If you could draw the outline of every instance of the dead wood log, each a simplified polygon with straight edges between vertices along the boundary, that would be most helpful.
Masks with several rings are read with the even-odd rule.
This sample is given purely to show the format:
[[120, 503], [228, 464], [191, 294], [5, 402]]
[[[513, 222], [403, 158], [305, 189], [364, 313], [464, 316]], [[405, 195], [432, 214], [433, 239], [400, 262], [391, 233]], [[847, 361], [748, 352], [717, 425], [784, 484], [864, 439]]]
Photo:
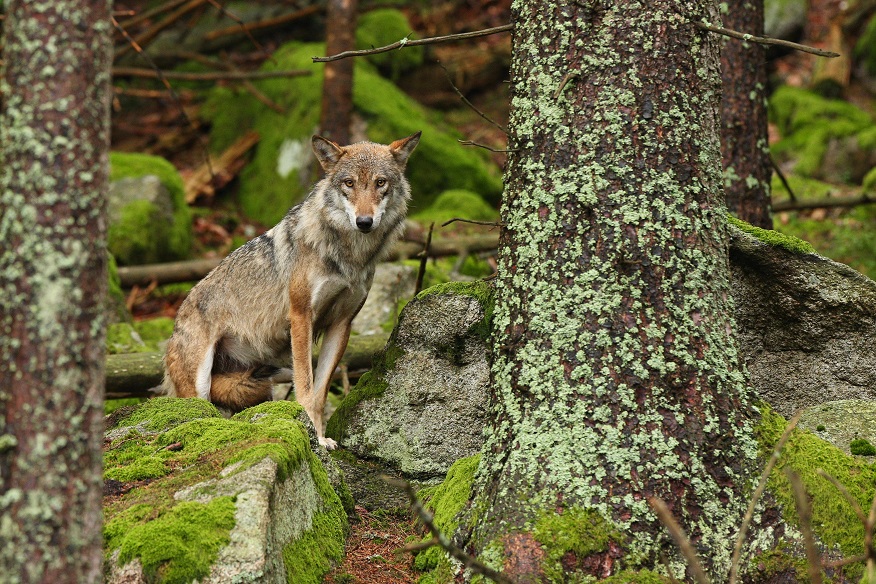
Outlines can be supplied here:
[[[155, 388], [161, 384], [164, 373], [161, 353], [133, 353], [130, 354], [106, 355], [106, 372], [105, 395], [106, 399], [114, 399], [132, 397], [153, 397], [160, 394]], [[341, 362], [349, 372], [350, 377], [355, 377], [353, 371], [370, 369], [374, 355], [384, 348], [390, 335], [384, 333], [373, 335], [355, 335], [351, 337]], [[319, 351], [315, 349], [314, 358], [318, 357]], [[340, 377], [340, 370], [335, 375]]]
[[[161, 284], [198, 281], [219, 264], [222, 258], [215, 258], [136, 266], [118, 267], [118, 273], [122, 287], [129, 288], [135, 285], [147, 286], [154, 280]], [[477, 236], [461, 237], [431, 242], [429, 250], [429, 257], [445, 257], [454, 255], [478, 253], [498, 249], [498, 233]], [[393, 261], [415, 257], [423, 251], [423, 242], [402, 241], [397, 244], [386, 260]]]
[[188, 204], [192, 204], [200, 196], [212, 197], [217, 189], [224, 186], [233, 179], [246, 163], [244, 155], [257, 144], [260, 138], [256, 131], [250, 131], [239, 139], [216, 158], [212, 157], [185, 179], [185, 199]]
[[158, 71], [154, 69], [131, 67], [112, 67], [112, 73], [113, 77], [133, 77], [155, 79], [163, 78], [169, 80], [206, 81], [217, 81], [222, 80], [233, 81], [269, 79], [278, 78], [286, 78], [312, 75], [311, 71], [305, 70], [257, 71], [222, 71], [202, 72]]

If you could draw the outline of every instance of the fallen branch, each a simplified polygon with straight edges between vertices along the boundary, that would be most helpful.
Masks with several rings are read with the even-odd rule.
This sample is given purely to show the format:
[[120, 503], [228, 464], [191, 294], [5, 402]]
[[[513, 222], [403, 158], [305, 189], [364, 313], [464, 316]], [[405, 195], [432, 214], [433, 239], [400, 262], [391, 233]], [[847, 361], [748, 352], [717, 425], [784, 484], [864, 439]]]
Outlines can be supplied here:
[[249, 35], [254, 32], [279, 26], [301, 19], [324, 10], [324, 6], [316, 4], [293, 13], [273, 18], [251, 23], [245, 23], [237, 26], [220, 29], [212, 31], [204, 35], [204, 40], [209, 42], [225, 36], [232, 36], [238, 34], [245, 34]]
[[[159, 394], [154, 389], [162, 383], [164, 371], [161, 353], [133, 353], [129, 354], [107, 355], [105, 371], [105, 392], [108, 399], [128, 397], [152, 397]], [[349, 370], [366, 370], [371, 368], [374, 355], [384, 348], [389, 337], [386, 333], [371, 335], [352, 335], [341, 362]], [[319, 356], [319, 350], [314, 350], [314, 360]], [[335, 373], [340, 378], [340, 370]]]
[[708, 31], [745, 41], [752, 42], [759, 44], [781, 46], [823, 57], [832, 58], [840, 57], [840, 54], [784, 40], [767, 37], [761, 37], [732, 30], [699, 21], [692, 22], [699, 28]]
[[[122, 287], [129, 288], [135, 285], [147, 285], [154, 280], [161, 284], [199, 281], [221, 262], [221, 258], [215, 258], [136, 266], [118, 267], [118, 273]], [[483, 236], [462, 237], [430, 243], [429, 257], [444, 257], [466, 253], [476, 253], [498, 249], [498, 234], [488, 234]], [[389, 254], [386, 261], [393, 261], [415, 257], [423, 250], [423, 243], [404, 241], [398, 243]]]
[[865, 194], [855, 197], [831, 197], [810, 201], [784, 201], [772, 204], [772, 209], [774, 212], [807, 210], [823, 208], [843, 208], [876, 203], [876, 198]]
[[244, 155], [257, 144], [260, 138], [256, 131], [250, 131], [239, 139], [227, 149], [217, 158], [210, 157], [210, 160], [204, 163], [185, 179], [185, 199], [188, 204], [192, 204], [200, 196], [212, 197], [215, 193], [216, 189], [220, 188], [232, 180], [243, 167], [246, 162]]
[[200, 72], [163, 71], [159, 73], [152, 69], [129, 67], [114, 67], [111, 74], [115, 77], [162, 78], [170, 80], [203, 81], [232, 80], [254, 80], [308, 76], [312, 74], [310, 71], [302, 70], [267, 71], [222, 71]]
[[191, 0], [175, 10], [165, 18], [132, 39], [129, 39], [129, 44], [115, 51], [114, 60], [118, 60], [125, 55], [132, 49], [138, 52], [162, 32], [162, 31], [175, 23], [187, 14], [206, 4], [208, 0]]
[[476, 31], [422, 39], [417, 39], [411, 40], [406, 38], [386, 46], [365, 50], [346, 51], [335, 55], [323, 57], [312, 57], [312, 62], [329, 62], [352, 57], [365, 56], [377, 54], [407, 47], [419, 46], [482, 37], [505, 32], [509, 32], [513, 30], [513, 24], [509, 24], [502, 26]]

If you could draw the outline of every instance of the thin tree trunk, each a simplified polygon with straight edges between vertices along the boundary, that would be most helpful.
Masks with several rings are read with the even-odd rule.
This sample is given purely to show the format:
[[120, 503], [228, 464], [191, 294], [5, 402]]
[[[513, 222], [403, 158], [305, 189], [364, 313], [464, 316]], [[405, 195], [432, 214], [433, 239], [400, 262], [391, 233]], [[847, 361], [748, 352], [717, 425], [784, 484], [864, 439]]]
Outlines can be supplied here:
[[[458, 537], [473, 551], [521, 582], [552, 580], [551, 570], [560, 565], [564, 573], [605, 577], [632, 563], [653, 567], [667, 554], [677, 577], [683, 576], [683, 562], [646, 501], [651, 496], [663, 498], [688, 533], [711, 574], [726, 574], [734, 536], [745, 507], [757, 450], [751, 427], [755, 415], [734, 339], [719, 141], [721, 84], [717, 38], [692, 26], [689, 21], [716, 18], [717, 3], [665, 0], [644, 4], [583, 0], [572, 3], [513, 2], [514, 36], [509, 156], [494, 321], [493, 410], [468, 516]], [[574, 532], [599, 543], [591, 528], [604, 521], [629, 537], [612, 537], [602, 528], [603, 542], [588, 549], [557, 534]]]
[[[727, 205], [729, 211], [739, 218], [761, 228], [772, 229], [770, 180], [772, 171], [769, 155], [767, 127], [766, 92], [767, 79], [765, 63], [766, 49], [763, 45], [743, 42], [735, 39], [722, 39], [721, 60], [723, 86], [721, 136]], [[731, 0], [726, 14], [722, 14], [725, 27], [759, 36], [763, 36], [764, 16], [764, 0]]]
[[[342, 59], [325, 65], [320, 130], [322, 135], [344, 146], [352, 141], [350, 131], [353, 109], [353, 59]], [[355, 35], [357, 16], [357, 0], [328, 0], [326, 34], [327, 56], [355, 49]]]
[[107, 0], [56, 0], [52, 2], [6, 1], [2, 82], [4, 102], [0, 124], [0, 420], [0, 582], [84, 583], [102, 580], [101, 469], [104, 327], [103, 301], [106, 286], [105, 209], [108, 163], [111, 43], [110, 4]]

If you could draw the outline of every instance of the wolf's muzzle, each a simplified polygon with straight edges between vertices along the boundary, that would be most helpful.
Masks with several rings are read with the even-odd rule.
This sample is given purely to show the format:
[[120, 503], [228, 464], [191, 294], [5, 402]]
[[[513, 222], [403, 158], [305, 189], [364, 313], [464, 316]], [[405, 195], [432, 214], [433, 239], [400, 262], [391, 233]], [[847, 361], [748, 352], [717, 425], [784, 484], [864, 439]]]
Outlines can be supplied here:
[[365, 233], [370, 232], [374, 224], [373, 217], [369, 216], [357, 216], [355, 222], [357, 228], [361, 231]]

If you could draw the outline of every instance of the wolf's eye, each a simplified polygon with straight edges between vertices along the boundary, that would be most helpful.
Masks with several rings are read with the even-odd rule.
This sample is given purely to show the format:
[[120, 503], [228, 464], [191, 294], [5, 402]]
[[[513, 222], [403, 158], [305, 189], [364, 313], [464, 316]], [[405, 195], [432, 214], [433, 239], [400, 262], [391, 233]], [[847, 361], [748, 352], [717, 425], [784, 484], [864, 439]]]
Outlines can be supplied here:
[[386, 180], [382, 178], [380, 178], [376, 180], [376, 185], [381, 188], [386, 185]]
[[344, 185], [348, 187], [348, 188], [352, 188], [354, 185], [354, 181], [351, 179], [347, 179], [343, 181]]

